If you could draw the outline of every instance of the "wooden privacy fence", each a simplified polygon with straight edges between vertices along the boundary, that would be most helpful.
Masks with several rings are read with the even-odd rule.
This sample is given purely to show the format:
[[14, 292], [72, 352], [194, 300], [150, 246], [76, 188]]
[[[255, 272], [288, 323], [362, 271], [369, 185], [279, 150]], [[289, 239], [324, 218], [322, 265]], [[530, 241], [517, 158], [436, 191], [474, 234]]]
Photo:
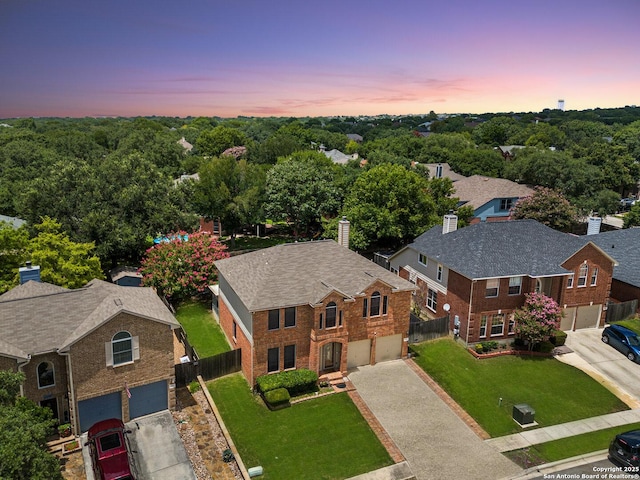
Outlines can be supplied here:
[[410, 316], [409, 339], [410, 344], [438, 338], [449, 335], [449, 320], [448, 316], [438, 318], [431, 320], [424, 320], [412, 314]]
[[638, 307], [638, 298], [630, 301], [618, 303], [609, 302], [607, 306], [606, 321], [608, 323], [617, 321], [625, 319], [631, 316], [635, 315]]
[[176, 387], [183, 387], [195, 380], [199, 374], [205, 380], [211, 380], [241, 370], [241, 349], [237, 349], [231, 351], [219, 354], [211, 357], [203, 358], [197, 360], [189, 363], [176, 364], [175, 369]]

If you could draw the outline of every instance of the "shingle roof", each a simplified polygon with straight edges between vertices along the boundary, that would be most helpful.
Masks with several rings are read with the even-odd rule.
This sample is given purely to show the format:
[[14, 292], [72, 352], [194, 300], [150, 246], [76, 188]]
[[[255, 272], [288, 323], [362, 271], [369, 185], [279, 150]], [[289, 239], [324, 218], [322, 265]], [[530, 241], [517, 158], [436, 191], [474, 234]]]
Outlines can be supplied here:
[[482, 222], [442, 235], [442, 226], [435, 226], [420, 236], [407, 247], [422, 253], [470, 279], [489, 278], [526, 275], [535, 277], [540, 276], [561, 275], [569, 272], [560, 265], [585, 245], [585, 241], [580, 238], [556, 231], [533, 220], [516, 220], [500, 222]]
[[429, 178], [436, 178], [436, 170], [438, 165], [442, 165], [442, 177], [451, 179], [452, 182], [456, 182], [466, 178], [465, 176], [457, 173], [453, 171], [448, 163], [432, 163], [428, 164], [420, 164], [428, 168], [429, 174]]
[[0, 344], [0, 353], [16, 356], [15, 349], [32, 354], [57, 350], [65, 350], [72, 344], [120, 312], [126, 312], [176, 327], [180, 325], [154, 291], [149, 288], [122, 287], [99, 280], [93, 280], [80, 289], [71, 290], [44, 283], [28, 282], [0, 296], [0, 329], [2, 340], [6, 345]]
[[318, 303], [334, 290], [346, 296], [357, 296], [378, 279], [398, 290], [414, 290], [414, 285], [352, 251], [331, 240], [285, 244], [217, 261], [216, 265], [220, 273], [250, 311], [256, 311], [289, 306]]
[[614, 267], [613, 278], [640, 288], [640, 228], [628, 228], [630, 229], [617, 230], [586, 236], [585, 240], [591, 241], [597, 245], [609, 255], [618, 261], [618, 265]]
[[478, 175], [474, 175], [454, 182], [454, 190], [453, 197], [458, 197], [460, 201], [472, 206], [476, 209], [487, 203], [495, 198], [521, 198], [529, 196], [533, 194], [534, 190], [525, 185], [519, 184], [506, 179], [495, 178]]

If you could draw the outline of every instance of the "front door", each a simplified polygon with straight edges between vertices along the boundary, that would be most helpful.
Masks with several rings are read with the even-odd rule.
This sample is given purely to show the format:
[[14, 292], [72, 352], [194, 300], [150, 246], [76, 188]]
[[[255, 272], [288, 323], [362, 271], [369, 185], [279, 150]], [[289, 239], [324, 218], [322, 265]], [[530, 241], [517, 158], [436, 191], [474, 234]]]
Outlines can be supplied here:
[[336, 342], [326, 344], [322, 348], [320, 371], [324, 372], [332, 372], [339, 371], [340, 367], [342, 344]]
[[40, 406], [43, 407], [48, 408], [52, 411], [53, 415], [52, 418], [55, 419], [59, 419], [58, 412], [57, 398], [52, 398], [50, 399], [40, 401]]

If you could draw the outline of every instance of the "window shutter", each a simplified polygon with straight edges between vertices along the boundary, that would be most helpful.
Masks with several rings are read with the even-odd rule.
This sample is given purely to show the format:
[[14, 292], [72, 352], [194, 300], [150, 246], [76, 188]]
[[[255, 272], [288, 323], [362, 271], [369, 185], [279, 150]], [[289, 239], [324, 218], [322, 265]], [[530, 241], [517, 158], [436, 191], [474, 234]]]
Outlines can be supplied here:
[[113, 358], [112, 343], [110, 342], [105, 342], [105, 346], [106, 366], [108, 367], [112, 367], [113, 365]]
[[133, 357], [133, 361], [139, 360], [140, 358], [139, 345], [139, 337], [135, 335], [132, 339]]

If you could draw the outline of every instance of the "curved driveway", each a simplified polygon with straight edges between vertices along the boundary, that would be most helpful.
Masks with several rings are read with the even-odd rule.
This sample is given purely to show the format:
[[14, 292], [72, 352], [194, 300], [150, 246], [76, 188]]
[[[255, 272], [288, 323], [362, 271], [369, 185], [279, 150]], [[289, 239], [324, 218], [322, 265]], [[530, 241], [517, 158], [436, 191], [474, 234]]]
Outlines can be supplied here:
[[402, 452], [418, 480], [489, 478], [496, 479], [514, 475], [521, 472], [520, 468], [483, 441], [415, 374], [402, 359], [361, 367], [347, 375], [360, 395]]

